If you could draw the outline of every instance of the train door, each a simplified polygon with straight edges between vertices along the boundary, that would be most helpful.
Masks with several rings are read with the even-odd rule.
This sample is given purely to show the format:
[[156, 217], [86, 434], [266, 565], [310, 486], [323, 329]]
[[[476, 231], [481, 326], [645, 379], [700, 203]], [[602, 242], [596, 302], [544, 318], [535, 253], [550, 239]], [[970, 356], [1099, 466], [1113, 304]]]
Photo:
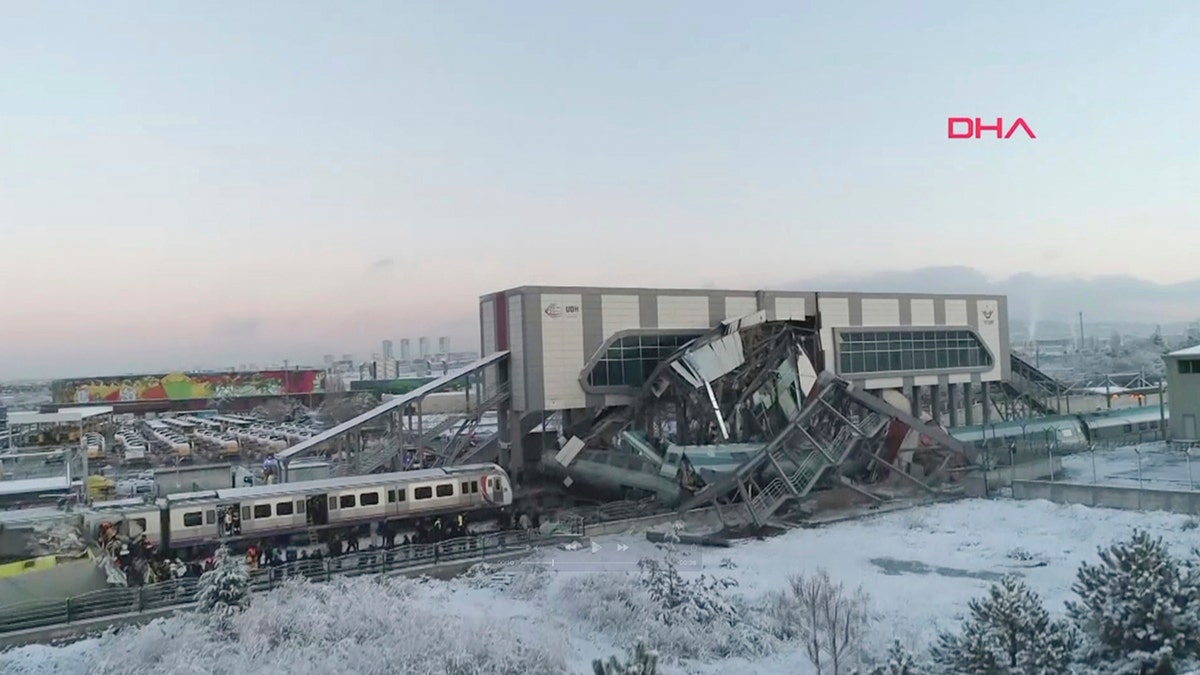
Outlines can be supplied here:
[[323, 526], [328, 524], [329, 520], [329, 515], [330, 501], [326, 494], [320, 494], [307, 497], [305, 501], [305, 507], [306, 521], [309, 526]]
[[218, 509], [220, 521], [219, 522], [221, 536], [227, 537], [232, 536], [239, 536], [242, 532], [242, 525], [244, 520], [248, 520], [250, 516], [250, 506], [243, 507], [238, 503], [222, 504]]

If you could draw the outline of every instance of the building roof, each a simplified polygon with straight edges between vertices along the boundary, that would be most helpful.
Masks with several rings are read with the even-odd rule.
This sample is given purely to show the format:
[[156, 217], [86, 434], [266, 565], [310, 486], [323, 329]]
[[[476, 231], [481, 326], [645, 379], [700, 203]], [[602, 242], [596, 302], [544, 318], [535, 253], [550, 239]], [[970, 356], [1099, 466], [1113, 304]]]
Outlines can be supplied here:
[[55, 477], [0, 481], [0, 495], [5, 496], [62, 491], [69, 490], [72, 482], [65, 476]]
[[1167, 356], [1174, 357], [1179, 357], [1200, 356], [1200, 345], [1195, 346], [1175, 351], [1168, 354]]
[[91, 418], [112, 413], [114, 409], [110, 406], [89, 406], [78, 408], [60, 409], [56, 412], [47, 413], [25, 412], [10, 412], [8, 416], [8, 424], [13, 425], [60, 424], [78, 423]]

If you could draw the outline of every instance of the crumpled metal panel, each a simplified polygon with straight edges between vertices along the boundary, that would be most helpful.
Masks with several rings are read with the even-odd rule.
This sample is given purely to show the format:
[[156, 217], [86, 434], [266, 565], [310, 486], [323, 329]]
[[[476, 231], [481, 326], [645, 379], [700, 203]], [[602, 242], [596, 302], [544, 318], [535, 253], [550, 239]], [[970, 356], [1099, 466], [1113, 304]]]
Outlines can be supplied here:
[[[698, 387], [705, 382], [711, 382], [733, 371], [745, 363], [743, 344], [739, 333], [732, 333], [721, 338], [695, 348], [684, 354], [679, 360], [687, 364], [690, 371], [701, 381], [693, 385]], [[684, 377], [691, 383], [692, 378]]]

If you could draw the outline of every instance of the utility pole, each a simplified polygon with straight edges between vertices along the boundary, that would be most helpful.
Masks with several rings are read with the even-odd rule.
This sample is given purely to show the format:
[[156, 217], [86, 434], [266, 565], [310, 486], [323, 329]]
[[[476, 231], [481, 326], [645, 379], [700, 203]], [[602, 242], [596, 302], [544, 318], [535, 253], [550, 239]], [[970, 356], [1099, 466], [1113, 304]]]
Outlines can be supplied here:
[[1080, 341], [1080, 351], [1082, 351], [1084, 347], [1084, 338], [1083, 317], [1083, 313], [1080, 311], [1078, 315], [1079, 319]]

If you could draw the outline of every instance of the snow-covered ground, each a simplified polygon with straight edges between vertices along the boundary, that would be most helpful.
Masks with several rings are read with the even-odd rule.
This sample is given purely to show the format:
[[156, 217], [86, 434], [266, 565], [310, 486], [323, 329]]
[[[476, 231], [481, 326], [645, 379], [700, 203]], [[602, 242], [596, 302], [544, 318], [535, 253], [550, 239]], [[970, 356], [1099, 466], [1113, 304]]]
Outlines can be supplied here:
[[1200, 452], [1191, 452], [1189, 477], [1189, 457], [1182, 452], [1168, 450], [1165, 443], [1150, 443], [1136, 446], [1129, 446], [1070, 455], [1062, 458], [1064, 472], [1054, 479], [1113, 486], [1184, 490], [1194, 489], [1200, 485]]
[[[787, 643], [749, 644], [743, 635], [660, 628], [644, 610], [635, 561], [641, 556], [661, 558], [665, 551], [634, 534], [596, 539], [601, 550], [549, 551], [500, 573], [442, 583], [363, 578], [281, 591], [255, 599], [253, 608], [239, 620], [240, 639], [232, 642], [211, 639], [192, 618], [177, 618], [60, 648], [31, 646], [0, 655], [0, 673], [180, 673], [239, 672], [300, 674], [324, 672], [587, 673], [592, 659], [622, 651], [641, 635], [651, 635], [662, 652], [703, 654], [730, 648], [750, 656], [718, 659], [709, 656], [674, 665], [668, 672], [707, 673], [809, 673], [801, 646]], [[1061, 506], [1045, 502], [968, 500], [925, 507], [817, 529], [793, 531], [771, 539], [744, 541], [729, 549], [704, 549], [694, 569], [738, 580], [737, 596], [755, 606], [764, 594], [784, 588], [790, 575], [824, 569], [851, 587], [859, 584], [872, 598], [875, 644], [879, 649], [894, 636], [923, 648], [942, 630], [957, 627], [968, 604], [1004, 573], [1018, 573], [1043, 597], [1052, 613], [1061, 614], [1080, 561], [1095, 561], [1097, 547], [1128, 537], [1136, 526], [1162, 536], [1179, 555], [1200, 544], [1200, 529], [1191, 528], [1186, 516]]]

